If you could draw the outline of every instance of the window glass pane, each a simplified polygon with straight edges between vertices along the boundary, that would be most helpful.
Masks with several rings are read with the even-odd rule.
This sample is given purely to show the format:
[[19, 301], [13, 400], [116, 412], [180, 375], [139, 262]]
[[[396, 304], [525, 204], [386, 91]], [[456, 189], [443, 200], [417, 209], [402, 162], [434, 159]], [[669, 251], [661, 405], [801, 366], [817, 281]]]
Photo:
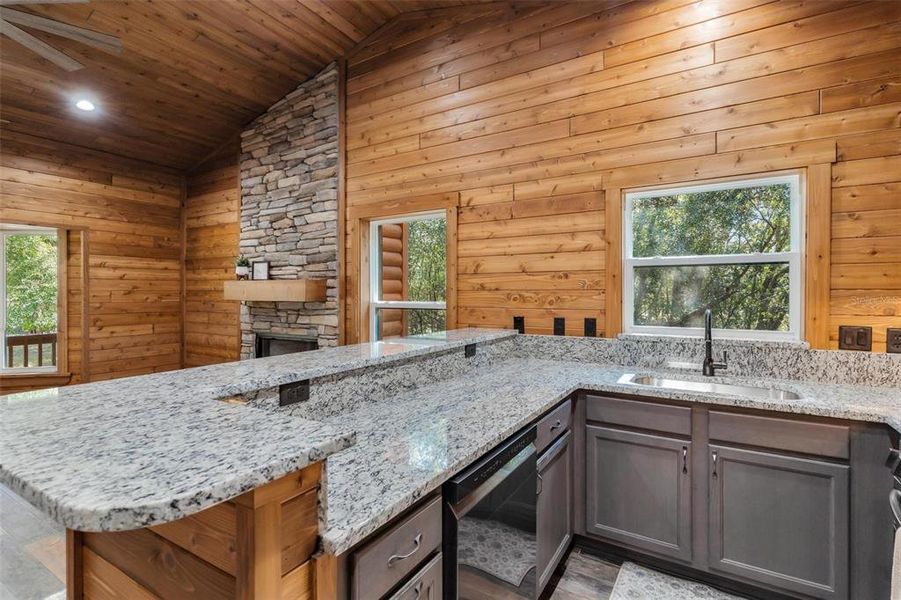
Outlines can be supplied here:
[[408, 222], [408, 256], [407, 301], [446, 301], [446, 255], [447, 251], [446, 228], [446, 220], [442, 219]]
[[376, 309], [376, 316], [378, 323], [379, 339], [388, 339], [394, 337], [403, 337], [421, 334], [432, 333], [445, 330], [446, 311], [439, 309]]
[[791, 187], [786, 182], [772, 185], [676, 194], [634, 199], [632, 211], [633, 257], [639, 257], [784, 252], [791, 251]]
[[56, 366], [57, 316], [57, 238], [55, 234], [27, 234], [9, 233], [4, 235], [5, 259], [6, 322], [4, 331], [6, 348], [6, 368], [30, 368]]
[[446, 222], [444, 217], [410, 222], [381, 224], [378, 228], [379, 247], [381, 250], [379, 300], [426, 301], [444, 301], [446, 297]]
[[705, 308], [714, 311], [714, 328], [727, 329], [789, 331], [789, 265], [785, 263], [663, 267], [635, 267], [634, 272], [634, 324], [640, 326], [702, 327]]

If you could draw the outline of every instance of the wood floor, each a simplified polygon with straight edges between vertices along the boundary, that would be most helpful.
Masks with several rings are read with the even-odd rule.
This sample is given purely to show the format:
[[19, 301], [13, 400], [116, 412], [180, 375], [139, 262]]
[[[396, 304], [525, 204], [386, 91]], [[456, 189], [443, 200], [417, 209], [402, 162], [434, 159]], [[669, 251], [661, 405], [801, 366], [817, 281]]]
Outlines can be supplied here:
[[555, 586], [549, 595], [545, 594], [546, 600], [609, 600], [619, 569], [619, 565], [613, 564], [587, 553], [578, 548], [574, 548], [565, 562], [561, 564], [550, 585]]

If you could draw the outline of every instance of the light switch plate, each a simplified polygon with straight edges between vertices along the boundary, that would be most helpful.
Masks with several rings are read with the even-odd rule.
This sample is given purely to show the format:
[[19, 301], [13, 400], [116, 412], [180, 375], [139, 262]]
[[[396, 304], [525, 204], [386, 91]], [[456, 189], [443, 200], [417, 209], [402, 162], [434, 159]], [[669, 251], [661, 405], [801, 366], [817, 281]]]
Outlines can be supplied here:
[[847, 350], [870, 351], [872, 348], [872, 327], [850, 326], [839, 326], [839, 349]]
[[901, 354], [901, 328], [888, 328], [886, 334], [886, 352], [891, 353], [897, 353]]

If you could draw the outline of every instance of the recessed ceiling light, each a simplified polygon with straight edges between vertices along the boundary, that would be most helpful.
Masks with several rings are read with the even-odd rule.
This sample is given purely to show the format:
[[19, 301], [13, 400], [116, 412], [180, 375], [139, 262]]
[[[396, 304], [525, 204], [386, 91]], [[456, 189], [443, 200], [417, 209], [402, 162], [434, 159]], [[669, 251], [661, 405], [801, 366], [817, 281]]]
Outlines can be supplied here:
[[83, 111], [94, 111], [96, 107], [95, 107], [94, 103], [86, 99], [81, 99], [76, 102], [75, 106], [79, 109]]

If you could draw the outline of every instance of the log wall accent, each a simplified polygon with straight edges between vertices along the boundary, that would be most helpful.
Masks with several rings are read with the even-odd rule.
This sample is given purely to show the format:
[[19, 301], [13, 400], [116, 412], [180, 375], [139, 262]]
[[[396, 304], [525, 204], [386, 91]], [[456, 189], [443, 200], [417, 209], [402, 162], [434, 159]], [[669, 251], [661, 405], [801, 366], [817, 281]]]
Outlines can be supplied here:
[[223, 298], [223, 281], [234, 279], [234, 259], [239, 251], [239, 197], [238, 148], [236, 143], [226, 145], [218, 156], [210, 159], [198, 170], [187, 177], [184, 217], [185, 238], [185, 281], [184, 332], [185, 368], [240, 359], [240, 303]]
[[815, 267], [816, 277], [830, 281], [828, 299], [808, 297], [807, 337], [817, 346], [836, 347], [838, 324], [874, 325], [874, 351], [884, 351], [886, 326], [901, 326], [901, 94], [901, 4], [894, 2], [800, 2], [789, 0], [662, 0], [607, 6], [586, 2], [517, 5], [471, 21], [461, 9], [438, 10], [427, 24], [412, 22], [370, 41], [348, 59], [346, 125], [347, 223], [345, 271], [348, 341], [358, 340], [363, 328], [358, 305], [360, 252], [354, 249], [356, 214], [391, 214], [441, 196], [458, 207], [457, 296], [458, 325], [511, 327], [513, 315], [525, 315], [528, 333], [551, 333], [554, 315], [566, 317], [567, 334], [581, 335], [583, 317], [597, 317], [599, 334], [613, 336], [620, 326], [618, 209], [608, 218], [624, 188], [795, 169], [831, 177], [831, 208], [827, 184], [818, 183], [811, 223], [831, 225], [831, 235], [819, 229], [808, 252], [822, 258]]
[[[160, 167], [21, 134], [3, 132], [0, 156], [0, 190], [3, 222], [59, 227], [69, 230], [67, 276], [68, 297], [67, 356], [73, 384], [181, 368], [181, 280], [182, 276], [181, 233], [182, 175]], [[33, 386], [60, 385], [56, 380]], [[90, 343], [84, 342], [84, 328]]]
[[[382, 300], [405, 300], [407, 269], [407, 224], [388, 224], [380, 226]], [[406, 330], [406, 312], [402, 310], [390, 310], [381, 310], [379, 325], [381, 338], [402, 336]]]

